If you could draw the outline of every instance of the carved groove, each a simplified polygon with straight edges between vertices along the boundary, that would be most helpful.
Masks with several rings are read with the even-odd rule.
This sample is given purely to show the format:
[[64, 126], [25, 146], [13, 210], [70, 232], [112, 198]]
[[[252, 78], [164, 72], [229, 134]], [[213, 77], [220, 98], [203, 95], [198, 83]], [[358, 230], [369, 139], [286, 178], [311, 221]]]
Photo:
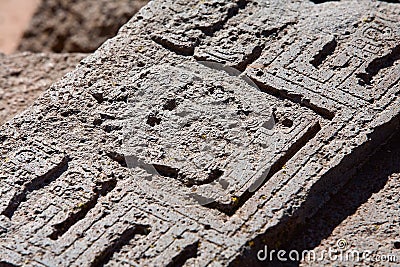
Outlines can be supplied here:
[[1, 214], [11, 219], [15, 212], [18, 208], [22, 202], [25, 202], [28, 195], [32, 192], [46, 186], [60, 177], [68, 168], [69, 157], [65, 156], [60, 163], [45, 174], [37, 177], [32, 180], [24, 185], [24, 189], [19, 193], [15, 194], [13, 198], [10, 201], [6, 209]]
[[[282, 168], [293, 156], [313, 138], [315, 137], [317, 133], [321, 130], [321, 125], [317, 122], [313, 127], [309, 128], [307, 132], [292, 145], [285, 154], [280, 157], [277, 161], [275, 161], [262, 185], [260, 187], [264, 184]], [[238, 200], [235, 205], [229, 204], [220, 204], [216, 202], [211, 203], [205, 206], [211, 208], [216, 209], [230, 216], [231, 216], [242, 206], [243, 206], [246, 201], [251, 198], [254, 192], [246, 191]]]
[[[257, 252], [267, 246], [269, 251], [272, 249], [285, 249], [285, 245], [287, 246], [293, 238], [297, 237], [296, 233], [303, 232], [308, 229], [303, 228], [307, 225], [308, 219], [312, 218], [318, 210], [326, 208], [325, 204], [321, 202], [321, 196], [325, 193], [327, 188], [341, 188], [349, 180], [343, 181], [343, 177], [348, 177], [348, 179], [361, 178], [356, 176], [363, 165], [375, 165], [374, 157], [369, 158], [386, 142], [390, 143], [394, 133], [398, 132], [400, 121], [400, 113], [389, 121], [376, 128], [369, 136], [368, 142], [363, 145], [356, 148], [351, 154], [347, 155], [347, 159], [341, 161], [341, 163], [330, 169], [315, 183], [310, 191], [310, 194], [300, 208], [296, 208], [292, 214], [287, 214], [282, 218], [280, 223], [268, 229], [268, 231], [258, 235], [254, 239], [247, 241], [253, 244], [253, 248], [236, 257], [228, 266], [232, 267], [251, 266], [260, 266], [253, 263], [260, 263], [257, 259]], [[266, 262], [262, 262], [267, 266], [275, 266], [276, 261], [269, 261], [270, 265]], [[339, 196], [342, 192], [340, 190], [331, 192]], [[285, 240], [282, 245], [282, 240]], [[275, 255], [272, 256], [276, 259]]]
[[[171, 51], [179, 55], [188, 56], [193, 56], [195, 49], [199, 44], [200, 42], [198, 38], [190, 38], [187, 42], [183, 42], [180, 40], [171, 40], [168, 37], [161, 35], [156, 34], [150, 37], [154, 42], [162, 46], [166, 49]], [[239, 0], [235, 6], [228, 9], [226, 18], [225, 19], [214, 24], [210, 26], [198, 27], [197, 29], [201, 31], [208, 36], [213, 36], [215, 32], [221, 30], [228, 21], [230, 19], [238, 14], [239, 10], [243, 9], [247, 6], [248, 2], [247, 0]]]
[[269, 94], [278, 98], [286, 99], [292, 102], [299, 104], [306, 107], [310, 109], [320, 116], [325, 119], [331, 120], [335, 117], [335, 113], [331, 112], [331, 111], [322, 107], [316, 106], [299, 94], [295, 95], [296, 94], [288, 94], [286, 91], [280, 90], [251, 78], [256, 85], [261, 89], [261, 91]]
[[375, 59], [371, 62], [369, 64], [366, 69], [364, 73], [359, 73], [356, 75], [359, 79], [359, 84], [363, 86], [367, 85], [371, 85], [373, 82], [373, 78], [383, 69], [388, 68], [394, 65], [394, 63], [400, 59], [400, 45], [397, 45], [387, 54], [381, 57]]
[[194, 243], [187, 246], [182, 250], [180, 252], [176, 257], [174, 257], [168, 265], [165, 266], [167, 267], [179, 267], [184, 266], [184, 265], [188, 259], [195, 258], [197, 257], [199, 243], [197, 242]]
[[245, 0], [239, 0], [235, 6], [228, 9], [228, 13], [225, 19], [213, 25], [204, 27], [198, 27], [197, 29], [201, 30], [205, 35], [209, 36], [213, 36], [217, 31], [221, 30], [228, 21], [232, 18], [238, 14], [241, 9], [245, 9], [249, 1]]
[[157, 172], [159, 174], [164, 177], [167, 177], [177, 179], [179, 175], [179, 169], [164, 165], [156, 164], [152, 164], [152, 165]]
[[94, 190], [94, 196], [86, 203], [81, 207], [79, 207], [79, 211], [76, 212], [71, 215], [64, 221], [58, 224], [54, 225], [54, 232], [48, 237], [53, 240], [56, 240], [64, 234], [74, 225], [81, 220], [85, 218], [89, 211], [94, 208], [98, 201], [101, 196], [105, 196], [113, 190], [117, 186], [117, 182], [114, 178], [113, 180], [111, 180], [99, 183]]
[[246, 55], [243, 61], [242, 61], [234, 67], [240, 71], [243, 72], [247, 67], [249, 65], [261, 57], [264, 47], [265, 46], [257, 46], [255, 47], [254, 47], [251, 53], [251, 54]]
[[123, 246], [127, 245], [136, 235], [142, 235], [144, 236], [149, 234], [150, 230], [150, 226], [146, 225], [135, 225], [129, 228], [122, 233], [119, 237], [114, 239], [110, 241], [109, 245], [94, 259], [90, 266], [93, 267], [98, 267], [106, 265], [111, 259], [113, 255], [121, 250]]
[[151, 37], [153, 41], [162, 46], [166, 49], [171, 51], [179, 55], [188, 56], [192, 56], [194, 53], [195, 46], [197, 46], [198, 42], [194, 40], [192, 41], [194, 42], [186, 43], [182, 43], [178, 44], [162, 36], [156, 35], [155, 35]]
[[[251, 64], [261, 57], [264, 49], [265, 48], [264, 44], [259, 46], [255, 46], [252, 51], [251, 54], [245, 56], [244, 60], [236, 65], [235, 68], [242, 72]], [[275, 36], [282, 32], [283, 31], [288, 27], [292, 25], [296, 24], [296, 22], [290, 22], [286, 23], [280, 27], [278, 27], [262, 31], [260, 36], [256, 36], [259, 38], [262, 36], [266, 38], [275, 35]]]
[[333, 54], [337, 46], [337, 41], [334, 39], [324, 45], [323, 47], [314, 57], [310, 62], [315, 68], [318, 68], [328, 57], [329, 56]]

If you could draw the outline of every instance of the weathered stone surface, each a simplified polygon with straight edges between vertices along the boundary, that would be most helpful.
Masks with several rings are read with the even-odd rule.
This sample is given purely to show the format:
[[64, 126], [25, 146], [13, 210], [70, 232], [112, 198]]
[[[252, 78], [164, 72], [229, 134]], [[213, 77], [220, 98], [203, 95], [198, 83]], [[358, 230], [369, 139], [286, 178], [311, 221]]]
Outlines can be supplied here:
[[[257, 260], [257, 251], [266, 244], [274, 243], [308, 219], [347, 182], [358, 166], [399, 128], [399, 62], [397, 45], [400, 39], [399, 5], [382, 2], [361, 1], [357, 3], [346, 1], [317, 4], [303, 1], [223, 1], [159, 1], [151, 2], [120, 30], [118, 35], [80, 63], [79, 67], [49, 89], [29, 110], [2, 126], [0, 151], [5, 194], [1, 194], [1, 221], [0, 260], [9, 264], [78, 266], [119, 265], [229, 265], [236, 266], [263, 264]], [[194, 163], [190, 153], [196, 153], [194, 146], [209, 138], [211, 144], [223, 145], [226, 139], [214, 135], [202, 137], [202, 130], [208, 127], [214, 132], [225, 127], [212, 124], [215, 113], [245, 124], [247, 115], [256, 119], [256, 133], [264, 119], [258, 112], [271, 109], [275, 122], [265, 140], [275, 144], [271, 154], [260, 144], [253, 142], [251, 148], [255, 153], [243, 158], [249, 166], [261, 167], [270, 170], [260, 186], [251, 191], [248, 176], [232, 175], [234, 182], [226, 200], [213, 202], [203, 206], [187, 202], [182, 195], [185, 190], [195, 188], [196, 183], [213, 184], [203, 177], [210, 169]], [[212, 60], [232, 66], [245, 73], [261, 88], [262, 93], [230, 74], [200, 64], [197, 60]], [[182, 119], [178, 118], [179, 105], [210, 108], [205, 112], [188, 116], [194, 126], [188, 130], [177, 126]], [[156, 154], [169, 146], [182, 154], [185, 143], [190, 144], [186, 161], [174, 163]], [[135, 145], [148, 139], [136, 155], [126, 154], [126, 134], [130, 126], [145, 134], [131, 139]], [[168, 167], [166, 172], [148, 173], [147, 165], [162, 165]], [[255, 140], [254, 133], [244, 128], [240, 133], [248, 133], [246, 138], [240, 136], [234, 141]], [[238, 34], [237, 46], [218, 40]], [[24, 160], [25, 154], [38, 160], [29, 166]], [[128, 166], [133, 155], [140, 164]], [[227, 160], [228, 169], [239, 165]], [[259, 22], [264, 13], [268, 23]], [[171, 174], [171, 169], [179, 169], [176, 176]], [[237, 107], [230, 102], [233, 96], [237, 102]], [[214, 146], [210, 151], [225, 151]], [[225, 165], [217, 165], [224, 174]], [[235, 148], [228, 148], [228, 157]], [[214, 156], [209, 163], [218, 162]], [[275, 11], [280, 17], [271, 16]]]
[[45, 53], [33, 54], [28, 52], [7, 56], [0, 54], [0, 125], [8, 119], [27, 108], [42, 92], [50, 87], [50, 85], [67, 73], [73, 70], [78, 63], [87, 55], [83, 54], [57, 54]]
[[122, 0], [114, 1], [106, 0], [96, 1], [86, 0], [82, 1], [66, 0], [43, 0], [33, 17], [30, 25], [24, 34], [18, 48], [19, 51], [45, 52], [81, 52], [85, 53], [92, 52], [98, 48], [103, 42], [115, 35], [120, 27], [124, 24], [144, 5], [149, 1], [145, 0]]
[[[400, 149], [399, 144], [400, 136], [398, 132], [386, 145], [382, 146], [376, 154], [371, 157], [355, 176], [351, 178], [350, 182], [342, 189], [311, 219], [304, 225], [286, 246], [287, 251], [294, 250], [298, 251], [311, 250], [320, 258], [324, 250], [337, 252], [330, 257], [326, 254], [324, 258], [319, 261], [307, 257], [300, 259], [303, 266], [310, 266], [333, 265], [338, 262], [339, 255], [343, 257], [343, 264], [350, 265], [356, 264], [361, 265], [386, 266], [396, 265], [399, 260], [399, 250], [400, 232], [398, 227], [399, 221], [399, 195]], [[356, 251], [358, 255], [346, 254], [352, 251]], [[344, 244], [344, 247], [339, 247], [338, 244]]]
[[[247, 191], [254, 191], [266, 179], [271, 168], [276, 169], [276, 162], [281, 162], [300, 143], [306, 143], [320, 128], [319, 122], [310, 110], [291, 105], [288, 101], [280, 100], [265, 94], [238, 77], [230, 76], [223, 72], [197, 64], [189, 63], [175, 66], [161, 65], [147, 69], [134, 75], [127, 83], [135, 91], [129, 102], [132, 107], [131, 118], [126, 120], [125, 152], [116, 151], [126, 156], [127, 164], [131, 169], [147, 163], [147, 171], [156, 175], [150, 179], [149, 186], [159, 184], [166, 188], [165, 179], [175, 179], [182, 185], [177, 193], [175, 184], [171, 189], [174, 199], [181, 193], [184, 198], [196, 199], [202, 204], [214, 200], [225, 207], [219, 209], [230, 209], [232, 198], [240, 197]], [[276, 130], [272, 111], [279, 122]]]

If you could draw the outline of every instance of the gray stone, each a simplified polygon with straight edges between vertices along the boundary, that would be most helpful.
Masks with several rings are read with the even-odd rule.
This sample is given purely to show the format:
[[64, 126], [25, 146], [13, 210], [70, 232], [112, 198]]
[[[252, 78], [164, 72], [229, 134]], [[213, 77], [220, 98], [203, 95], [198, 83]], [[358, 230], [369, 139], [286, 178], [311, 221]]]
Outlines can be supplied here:
[[[346, 183], [359, 165], [398, 130], [400, 122], [398, 44], [400, 39], [398, 14], [400, 5], [381, 2], [327, 2], [320, 4], [302, 1], [207, 1], [169, 1], [157, 0], [149, 3], [122, 28], [117, 36], [104, 44], [93, 54], [81, 62], [78, 68], [56, 83], [27, 111], [1, 127], [2, 193], [0, 199], [1, 224], [4, 229], [0, 242], [0, 260], [9, 264], [77, 266], [120, 265], [239, 265], [263, 264], [256, 259], [257, 251], [267, 243], [278, 243], [280, 238], [314, 215], [323, 204]], [[204, 206], [194, 203], [186, 204], [183, 193], [200, 184], [209, 184], [206, 178], [209, 170], [189, 157], [196, 152], [194, 145], [203, 142], [198, 136], [207, 126], [217, 133], [212, 114], [221, 116], [239, 108], [219, 101], [234, 97], [238, 104], [248, 103], [249, 115], [257, 119], [255, 134], [271, 114], [259, 114], [263, 110], [272, 111], [276, 126], [268, 130], [267, 144], [274, 142], [274, 151], [269, 151], [260, 143], [251, 142], [251, 151], [243, 162], [270, 170], [263, 179], [259, 189], [251, 190], [251, 171], [242, 179], [234, 174], [227, 201], [219, 200]], [[243, 71], [260, 88], [261, 92], [236, 77], [196, 62], [215, 59], [219, 62]], [[171, 153], [182, 152], [184, 142], [191, 144], [187, 160], [172, 164], [158, 154], [162, 149], [175, 148]], [[146, 165], [167, 165], [166, 175], [173, 169], [178, 169], [178, 176], [149, 174]], [[254, 131], [239, 128], [240, 144], [255, 140]], [[129, 145], [136, 158], [136, 165], [128, 166], [124, 156], [124, 145]], [[28, 168], [29, 164], [17, 158], [23, 152], [36, 159], [37, 171]], [[214, 157], [209, 160], [224, 172], [239, 165], [229, 161], [225, 167]], [[193, 107], [197, 113], [178, 117], [180, 104]], [[211, 139], [213, 155], [225, 144], [225, 139]], [[146, 134], [126, 140], [127, 131], [133, 128]], [[237, 34], [238, 46], [218, 41]], [[185, 130], [179, 126], [185, 119], [192, 120], [196, 127]], [[246, 122], [246, 115], [235, 114], [232, 124]], [[137, 143], [148, 140], [144, 150], [135, 150]], [[239, 146], [227, 149], [228, 156], [235, 153]], [[211, 88], [216, 94], [205, 94]], [[268, 24], [260, 21], [265, 15]]]
[[25, 52], [7, 56], [0, 54], [0, 125], [28, 107], [53, 83], [67, 73], [73, 70], [78, 63], [87, 55], [83, 54], [64, 54], [42, 53], [36, 54]]

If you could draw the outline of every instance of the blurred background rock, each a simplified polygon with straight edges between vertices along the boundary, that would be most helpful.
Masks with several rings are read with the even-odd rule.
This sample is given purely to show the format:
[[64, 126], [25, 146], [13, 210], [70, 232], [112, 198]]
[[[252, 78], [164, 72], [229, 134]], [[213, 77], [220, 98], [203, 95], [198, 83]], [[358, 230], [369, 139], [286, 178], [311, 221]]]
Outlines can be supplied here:
[[25, 30], [27, 29], [31, 19], [36, 9], [40, 5], [40, 0], [0, 0], [0, 52], [7, 54], [14, 52], [18, 46], [21, 38]]
[[79, 61], [95, 50], [106, 40], [116, 35], [120, 27], [128, 21], [142, 6], [146, 4], [148, 0], [0, 0], [0, 125], [24, 110], [36, 100], [50, 85], [75, 68]]
[[141, 7], [147, 3], [147, 0], [35, 0], [0, 0], [0, 52], [7, 54], [17, 51], [46, 52], [82, 52], [87, 53], [95, 51], [104, 41], [116, 35], [118, 29], [130, 19]]
[[19, 51], [45, 52], [82, 52], [87, 53], [95, 51], [104, 41], [116, 35], [118, 29], [128, 21], [141, 7], [147, 3], [147, 0], [46, 0], [42, 0], [32, 19], [29, 27], [24, 34], [18, 48]]

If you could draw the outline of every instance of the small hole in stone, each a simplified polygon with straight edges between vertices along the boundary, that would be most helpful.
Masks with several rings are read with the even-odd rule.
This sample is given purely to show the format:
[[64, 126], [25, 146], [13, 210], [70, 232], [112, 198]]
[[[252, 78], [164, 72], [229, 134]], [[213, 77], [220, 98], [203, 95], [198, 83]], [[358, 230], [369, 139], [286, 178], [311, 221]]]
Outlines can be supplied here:
[[263, 71], [259, 70], [258, 72], [257, 70], [256, 76], [262, 76], [264, 74]]
[[163, 108], [164, 110], [168, 110], [171, 111], [177, 107], [177, 104], [175, 99], [170, 99], [164, 104]]
[[400, 249], [400, 241], [395, 241], [394, 244], [394, 248], [396, 249]]
[[289, 128], [293, 126], [293, 121], [289, 119], [288, 120], [287, 118], [282, 121], [283, 126], [288, 127]]
[[147, 124], [153, 127], [156, 125], [160, 124], [161, 122], [161, 118], [158, 118], [154, 115], [149, 115], [146, 122]]

